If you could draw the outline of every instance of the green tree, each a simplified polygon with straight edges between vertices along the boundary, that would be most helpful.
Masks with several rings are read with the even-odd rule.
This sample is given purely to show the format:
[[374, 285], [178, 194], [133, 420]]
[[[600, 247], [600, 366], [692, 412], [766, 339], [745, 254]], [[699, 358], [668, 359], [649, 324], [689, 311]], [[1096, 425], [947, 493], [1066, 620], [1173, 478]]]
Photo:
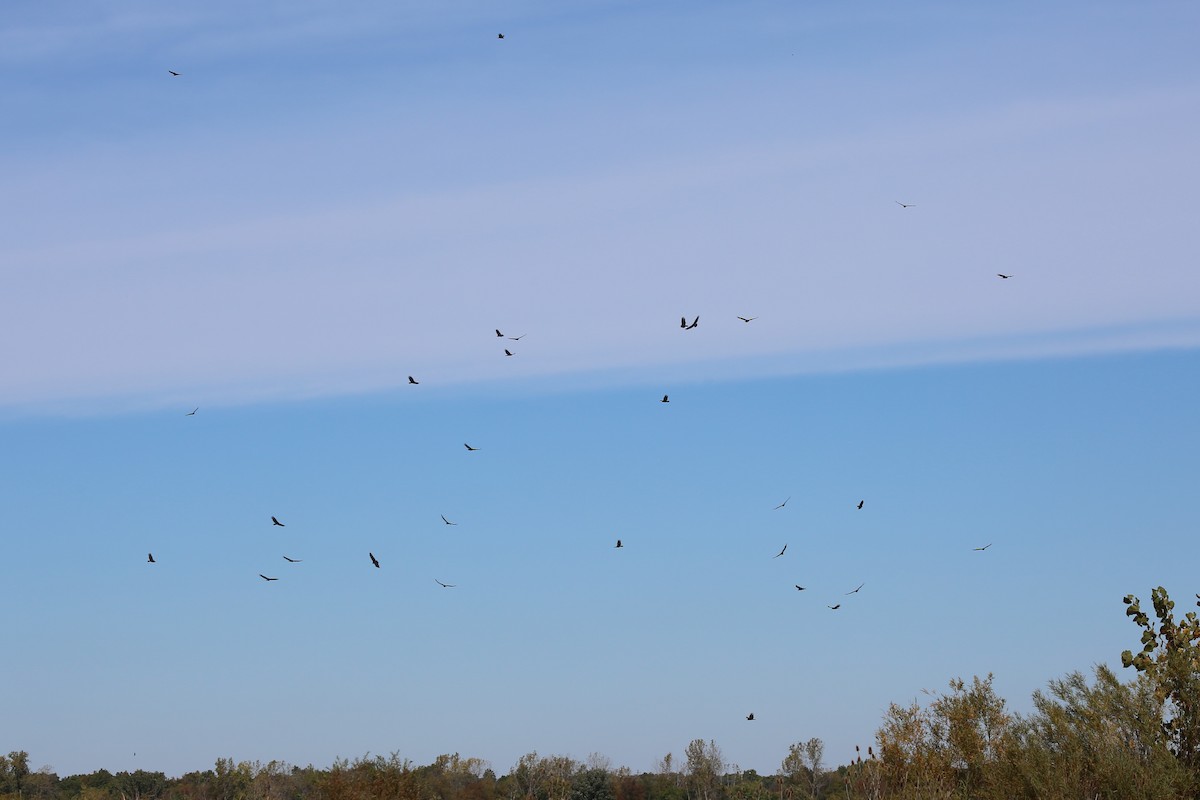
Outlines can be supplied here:
[[1161, 585], [1152, 591], [1151, 599], [1157, 624], [1141, 608], [1139, 599], [1129, 594], [1124, 599], [1126, 612], [1143, 631], [1141, 636], [1142, 648], [1136, 655], [1127, 650], [1122, 653], [1122, 665], [1147, 676], [1152, 683], [1155, 692], [1164, 702], [1162, 729], [1174, 754], [1189, 771], [1200, 789], [1200, 619], [1195, 611], [1188, 612], [1181, 620], [1176, 620], [1173, 613], [1175, 604]]
[[25, 751], [11, 751], [7, 757], [0, 755], [0, 793], [20, 793], [25, 778], [30, 774], [29, 761], [29, 754]]
[[1147, 800], [1166, 800], [1180, 797], [1188, 782], [1186, 770], [1173, 758], [1160, 729], [1163, 702], [1156, 695], [1150, 681], [1142, 677], [1130, 683], [1122, 683], [1107, 667], [1097, 666], [1092, 684], [1079, 671], [1049, 683], [1048, 692], [1034, 692], [1034, 713], [1017, 724], [1012, 743], [993, 783], [999, 796], [1045, 800], [1063, 800], [1080, 797], [1137, 798]]
[[877, 737], [881, 752], [882, 774], [889, 788], [903, 796], [936, 798], [953, 796], [956, 792], [968, 797], [987, 793], [987, 785], [995, 773], [993, 767], [1004, 755], [1011, 736], [1014, 718], [1005, 711], [1005, 701], [996, 695], [992, 685], [993, 677], [990, 673], [985, 680], [975, 677], [970, 685], [957, 678], [950, 682], [951, 693], [939, 696], [925, 709], [915, 703], [910, 707], [891, 706]]
[[615, 796], [610, 773], [606, 769], [598, 768], [592, 768], [578, 771], [573, 778], [570, 796], [570, 800], [614, 800]]
[[789, 746], [788, 754], [781, 763], [780, 774], [785, 778], [787, 783], [803, 786], [808, 797], [819, 798], [821, 789], [825, 781], [823, 761], [824, 757], [824, 744], [822, 740], [814, 737], [803, 743], [794, 743]]
[[687, 776], [686, 785], [689, 797], [693, 800], [715, 800], [721, 795], [722, 781], [726, 764], [721, 750], [712, 739], [706, 744], [703, 739], [694, 739], [687, 747], [685, 751], [687, 762]]

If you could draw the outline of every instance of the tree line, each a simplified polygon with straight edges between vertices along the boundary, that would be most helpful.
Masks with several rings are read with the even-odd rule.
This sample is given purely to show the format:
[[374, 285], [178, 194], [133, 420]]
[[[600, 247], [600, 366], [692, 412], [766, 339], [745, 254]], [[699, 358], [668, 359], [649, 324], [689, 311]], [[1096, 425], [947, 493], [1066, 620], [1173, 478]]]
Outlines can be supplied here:
[[1173, 602], [1161, 586], [1151, 594], [1152, 617], [1133, 595], [1125, 597], [1126, 613], [1141, 631], [1141, 649], [1122, 653], [1122, 664], [1133, 676], [1124, 682], [1105, 665], [1095, 667], [1090, 677], [1075, 671], [1033, 695], [1033, 711], [1026, 715], [1011, 713], [993, 688], [992, 676], [955, 681], [925, 704], [891, 705], [865, 754], [859, 747], [849, 764], [827, 767], [823, 743], [818, 737], [791, 744], [773, 775], [764, 775], [729, 764], [715, 741], [692, 740], [679, 758], [668, 752], [652, 771], [636, 774], [595, 753], [582, 762], [563, 755], [526, 754], [501, 777], [484, 760], [447, 753], [422, 766], [396, 755], [337, 760], [328, 768], [218, 759], [213, 769], [170, 778], [159, 772], [98, 772], [61, 778], [48, 768], [31, 770], [28, 753], [19, 750], [0, 757], [0, 800], [824, 800], [843, 797], [847, 800], [1063, 800], [1079, 798], [1144, 798], [1148, 800], [1181, 800], [1200, 796], [1200, 623], [1194, 610], [1176, 620]]

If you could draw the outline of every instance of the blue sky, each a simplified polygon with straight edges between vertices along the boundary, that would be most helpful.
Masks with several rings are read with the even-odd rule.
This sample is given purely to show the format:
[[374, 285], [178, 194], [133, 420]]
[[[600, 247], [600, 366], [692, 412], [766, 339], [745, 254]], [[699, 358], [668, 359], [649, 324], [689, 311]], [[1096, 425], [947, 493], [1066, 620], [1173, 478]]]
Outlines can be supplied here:
[[1119, 597], [1160, 584], [1190, 597], [1193, 484], [1200, 303], [1194, 202], [1200, 84], [1193, 42], [1200, 11], [1185, 3], [1012, 4], [1001, 10], [950, 3], [572, 3], [296, 3], [247, 11], [240, 4], [109, 2], [77, 7], [15, 2], [0, 10], [0, 182], [0, 356], [1, 598], [10, 610], [6, 703], [0, 749], [22, 748], [62, 772], [139, 767], [182, 773], [225, 755], [327, 765], [335, 756], [397, 750], [419, 762], [453, 751], [489, 759], [503, 773], [525, 752], [603, 753], [638, 770], [697, 737], [714, 738], [739, 765], [772, 772], [792, 742], [820, 735], [838, 763], [871, 737], [884, 709], [957, 676], [995, 671], [999, 689], [1019, 706], [1050, 677], [1108, 660], [1135, 641]]

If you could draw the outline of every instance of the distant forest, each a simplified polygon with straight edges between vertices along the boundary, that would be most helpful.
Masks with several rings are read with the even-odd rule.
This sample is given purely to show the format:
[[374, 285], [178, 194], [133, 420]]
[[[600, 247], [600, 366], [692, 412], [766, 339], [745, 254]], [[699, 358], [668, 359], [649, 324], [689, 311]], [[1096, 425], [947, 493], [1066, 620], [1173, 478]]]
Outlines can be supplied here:
[[891, 705], [872, 743], [849, 764], [827, 767], [823, 743], [817, 737], [790, 745], [774, 775], [762, 775], [727, 764], [717, 742], [694, 739], [679, 757], [669, 753], [660, 759], [654, 772], [635, 774], [595, 753], [582, 762], [567, 756], [526, 754], [501, 777], [483, 760], [446, 754], [421, 767], [396, 754], [337, 761], [328, 768], [219, 759], [211, 770], [170, 778], [159, 772], [98, 772], [61, 778], [48, 769], [31, 770], [28, 754], [20, 750], [0, 757], [0, 800], [759, 800], [860, 799], [963, 800], [1176, 799], [1200, 797], [1200, 623], [1194, 610], [1176, 620], [1173, 602], [1161, 586], [1152, 592], [1152, 617], [1132, 595], [1125, 597], [1126, 614], [1141, 629], [1141, 649], [1122, 653], [1122, 664], [1135, 675], [1125, 683], [1105, 666], [1096, 667], [1091, 679], [1077, 671], [1033, 694], [1034, 710], [1028, 717], [1007, 712], [1005, 701], [993, 692], [992, 677], [952, 681], [947, 692], [935, 695], [927, 704]]

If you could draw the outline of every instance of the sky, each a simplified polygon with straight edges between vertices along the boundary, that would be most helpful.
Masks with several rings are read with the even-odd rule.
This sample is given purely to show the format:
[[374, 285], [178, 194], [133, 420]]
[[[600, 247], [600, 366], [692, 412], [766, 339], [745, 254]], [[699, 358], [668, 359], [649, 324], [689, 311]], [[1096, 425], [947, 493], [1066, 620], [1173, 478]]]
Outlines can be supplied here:
[[143, 768], [182, 774], [225, 756], [327, 766], [335, 757], [396, 751], [422, 764], [447, 751], [488, 759], [503, 774], [525, 753], [602, 754], [640, 771], [696, 738], [714, 739], [738, 766], [773, 773], [793, 742], [821, 736], [832, 764], [870, 742], [888, 705], [988, 671], [1018, 712], [1049, 679], [1108, 662], [1138, 641], [1119, 600], [1164, 584], [1180, 602], [1194, 593], [1195, 398], [1200, 388], [1200, 237], [1194, 210], [1200, 114], [1199, 8], [1183, 2], [1053, 4], [686, 2], [197, 3], [17, 3], [0, 7], [0, 485], [0, 600], [9, 611], [0, 670], [0, 751], [23, 749], [60, 773]]

